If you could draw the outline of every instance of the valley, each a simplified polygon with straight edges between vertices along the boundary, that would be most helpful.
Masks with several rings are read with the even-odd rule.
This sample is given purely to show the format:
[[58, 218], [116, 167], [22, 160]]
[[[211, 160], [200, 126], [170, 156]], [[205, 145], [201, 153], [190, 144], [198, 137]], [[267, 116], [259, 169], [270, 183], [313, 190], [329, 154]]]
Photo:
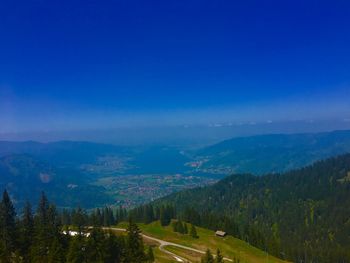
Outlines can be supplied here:
[[[70, 207], [81, 206], [89, 209], [106, 205], [131, 208], [182, 190], [210, 185], [231, 174], [252, 172], [259, 176], [265, 173], [277, 173], [302, 167], [318, 160], [350, 151], [350, 131], [335, 131], [326, 133], [280, 135], [276, 134], [234, 138], [210, 146], [193, 148], [190, 143], [185, 147], [165, 145], [120, 146], [89, 142], [60, 141], [50, 143], [28, 142], [14, 142], [0, 141], [0, 184], [2, 188], [8, 188], [14, 196], [18, 208], [27, 199], [35, 202], [41, 191], [48, 191], [51, 199], [61, 207]], [[19, 191], [20, 184], [29, 182], [25, 191]], [[91, 192], [95, 192], [91, 198], [86, 198]], [[63, 191], [67, 191], [65, 195], [61, 195]]]
[[175, 174], [176, 175], [168, 174], [140, 174], [138, 175], [123, 175], [111, 177], [103, 177], [98, 179], [93, 185], [104, 187], [106, 191], [114, 200], [113, 205], [116, 206], [121, 206], [127, 208], [131, 208], [148, 202], [181, 190], [210, 185], [218, 181], [213, 178]]

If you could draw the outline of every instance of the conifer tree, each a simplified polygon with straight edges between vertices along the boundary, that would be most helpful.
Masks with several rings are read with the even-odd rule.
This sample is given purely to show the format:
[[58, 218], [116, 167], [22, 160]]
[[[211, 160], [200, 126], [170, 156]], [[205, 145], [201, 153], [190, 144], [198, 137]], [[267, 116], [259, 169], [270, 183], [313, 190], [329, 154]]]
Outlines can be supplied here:
[[61, 213], [61, 222], [63, 226], [67, 226], [71, 224], [72, 223], [71, 220], [71, 216], [70, 212], [67, 209], [63, 209]]
[[102, 214], [103, 220], [103, 226], [109, 226], [111, 225], [109, 209], [106, 206], [103, 211], [103, 216]]
[[153, 263], [155, 259], [154, 256], [153, 250], [151, 246], [149, 246], [148, 249], [147, 255], [147, 259], [149, 263]]
[[201, 263], [213, 263], [215, 262], [214, 259], [213, 255], [212, 255], [210, 250], [208, 249], [207, 249], [205, 254], [204, 255], [201, 259]]
[[179, 222], [175, 221], [172, 223], [172, 227], [174, 232], [178, 232], [178, 223]]
[[103, 216], [100, 209], [98, 208], [97, 207], [96, 212], [97, 226], [102, 226], [103, 224]]
[[29, 252], [33, 242], [34, 226], [34, 220], [32, 212], [31, 203], [27, 202], [24, 207], [23, 212], [20, 223], [20, 238], [19, 238], [21, 245], [21, 252], [23, 256], [23, 258], [25, 262], [29, 262], [30, 258]]
[[223, 263], [224, 261], [223, 257], [221, 253], [220, 249], [217, 249], [216, 258], [215, 259], [215, 263]]
[[0, 262], [8, 262], [12, 261], [17, 247], [17, 232], [15, 220], [16, 214], [11, 200], [6, 189], [3, 193], [2, 200], [0, 204], [0, 238], [1, 242], [0, 249]]
[[184, 224], [184, 234], [188, 234], [188, 229], [186, 221]]
[[196, 238], [198, 238], [197, 232], [195, 227], [192, 223], [191, 226], [190, 233], [191, 237]]
[[178, 231], [180, 234], [184, 234], [184, 228], [183, 224], [181, 220], [180, 220], [177, 222], [178, 226]]
[[85, 262], [85, 250], [86, 250], [83, 238], [82, 236], [77, 236], [73, 238], [72, 238], [69, 244], [69, 247], [66, 260], [67, 262], [68, 263], [76, 263]]
[[160, 220], [161, 226], [167, 226], [169, 224], [167, 214], [167, 212], [163, 206], [160, 210]]
[[146, 256], [144, 252], [144, 247], [140, 229], [138, 227], [132, 220], [130, 217], [129, 222], [129, 224], [127, 228], [127, 244], [128, 256], [129, 262], [142, 262], [146, 260]]
[[49, 249], [48, 256], [48, 263], [58, 263], [65, 262], [65, 251], [62, 244], [58, 238], [55, 238], [51, 245]]
[[[83, 235], [82, 234], [84, 231], [84, 227], [86, 224], [86, 216], [83, 210], [79, 207], [75, 210], [73, 215], [72, 218], [72, 224], [77, 228], [79, 235]], [[100, 221], [98, 218], [98, 224], [100, 227]]]
[[108, 233], [103, 244], [105, 252], [104, 259], [104, 263], [112, 263], [121, 262], [123, 257], [122, 255], [125, 250], [125, 246], [124, 237], [118, 237], [113, 233]]
[[42, 193], [34, 220], [34, 236], [33, 245], [31, 248], [31, 257], [34, 262], [48, 262], [48, 257], [47, 259], [51, 238], [49, 228], [49, 203], [45, 194]]
[[[56, 240], [60, 239], [62, 235], [61, 232], [61, 228], [57, 213], [56, 208], [53, 204], [50, 204], [45, 194], [42, 193], [39, 203], [38, 207], [37, 212], [34, 218], [34, 240], [33, 245], [31, 248], [31, 255], [34, 262], [47, 262], [49, 259], [50, 249], [53, 245], [52, 243]], [[52, 260], [55, 258], [53, 255]], [[57, 245], [55, 249], [58, 249]]]

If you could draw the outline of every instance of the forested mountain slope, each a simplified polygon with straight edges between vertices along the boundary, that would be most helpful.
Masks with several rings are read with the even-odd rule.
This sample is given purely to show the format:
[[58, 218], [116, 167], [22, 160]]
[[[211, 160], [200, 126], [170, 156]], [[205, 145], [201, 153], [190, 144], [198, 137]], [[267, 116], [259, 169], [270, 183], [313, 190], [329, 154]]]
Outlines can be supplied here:
[[282, 174], [272, 174], [259, 177], [251, 175], [232, 175], [211, 186], [176, 193], [155, 202], [155, 205], [169, 204], [176, 207], [178, 216], [187, 221], [212, 229], [221, 228], [261, 248], [265, 248], [277, 256], [300, 262], [350, 262], [350, 153], [341, 156], [317, 162], [307, 167]]
[[283, 172], [302, 167], [319, 160], [350, 152], [350, 131], [338, 131], [321, 133], [299, 134], [274, 134], [235, 138], [201, 149], [196, 152], [196, 157], [201, 163], [199, 169], [205, 171], [209, 171], [213, 170], [240, 173], [253, 173], [259, 175], [274, 172]]

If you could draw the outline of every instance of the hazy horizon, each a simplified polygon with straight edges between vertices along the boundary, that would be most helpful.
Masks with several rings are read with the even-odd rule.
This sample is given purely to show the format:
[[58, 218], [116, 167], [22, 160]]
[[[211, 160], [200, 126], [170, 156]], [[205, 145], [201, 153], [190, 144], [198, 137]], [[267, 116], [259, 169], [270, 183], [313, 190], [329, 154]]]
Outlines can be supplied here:
[[350, 105], [349, 101], [350, 81], [350, 23], [347, 15], [348, 3], [304, 2], [297, 4], [283, 2], [267, 3], [221, 3], [191, 1], [167, 3], [162, 2], [146, 3], [116, 2], [105, 4], [64, 1], [59, 4], [38, 1], [34, 3], [5, 3], [0, 11], [0, 33], [3, 39], [0, 44], [0, 139], [45, 141], [66, 139], [99, 141], [117, 143], [143, 143], [149, 141], [166, 141], [197, 140], [203, 143], [237, 136], [270, 133], [316, 132], [350, 128]]
[[279, 123], [268, 122], [264, 123], [247, 123], [243, 124], [221, 123], [206, 125], [158, 127], [128, 127], [116, 129], [104, 130], [91, 130], [32, 132], [12, 133], [0, 133], [0, 141], [33, 141], [45, 143], [68, 140], [69, 141], [84, 141], [120, 145], [150, 145], [163, 144], [186, 147], [202, 147], [207, 145], [214, 144], [227, 139], [268, 134], [292, 134], [315, 133], [330, 132], [344, 130], [350, 130], [350, 122], [332, 122], [331, 126], [329, 121], [323, 122], [302, 122]]

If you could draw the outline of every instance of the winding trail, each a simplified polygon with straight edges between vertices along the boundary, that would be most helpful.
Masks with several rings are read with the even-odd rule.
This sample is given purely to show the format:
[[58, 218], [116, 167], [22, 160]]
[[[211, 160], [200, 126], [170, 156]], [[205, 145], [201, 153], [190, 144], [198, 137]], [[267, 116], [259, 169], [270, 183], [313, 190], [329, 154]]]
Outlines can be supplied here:
[[[163, 252], [168, 254], [175, 258], [176, 261], [181, 262], [190, 262], [190, 261], [180, 256], [176, 255], [176, 254], [165, 249], [166, 246], [172, 246], [176, 247], [195, 252], [202, 254], [205, 254], [205, 251], [200, 250], [186, 246], [179, 244], [163, 240], [153, 237], [146, 235], [142, 233], [143, 234], [141, 234], [143, 238], [151, 240], [156, 242], [160, 244], [159, 247], [159, 249]], [[122, 228], [105, 227], [104, 229], [117, 231], [122, 232], [126, 232], [126, 229]], [[228, 261], [233, 262], [233, 260], [225, 257], [224, 260]]]

